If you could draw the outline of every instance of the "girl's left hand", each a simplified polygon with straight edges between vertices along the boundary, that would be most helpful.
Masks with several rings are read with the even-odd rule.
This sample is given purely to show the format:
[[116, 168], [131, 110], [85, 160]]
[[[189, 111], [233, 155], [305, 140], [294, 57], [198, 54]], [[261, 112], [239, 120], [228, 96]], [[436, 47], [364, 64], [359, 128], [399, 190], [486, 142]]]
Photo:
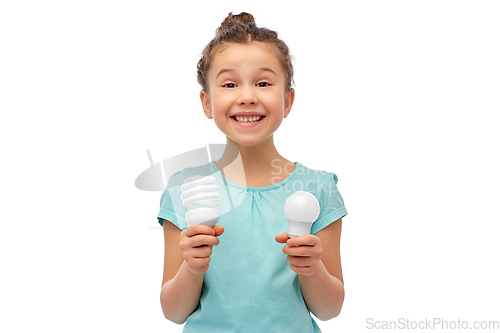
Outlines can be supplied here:
[[286, 232], [275, 237], [275, 240], [279, 243], [285, 243], [288, 245], [283, 248], [283, 253], [288, 254], [287, 259], [290, 263], [291, 269], [298, 274], [306, 276], [311, 275], [315, 273], [319, 264], [322, 253], [322, 247], [320, 238], [311, 234], [290, 238]]

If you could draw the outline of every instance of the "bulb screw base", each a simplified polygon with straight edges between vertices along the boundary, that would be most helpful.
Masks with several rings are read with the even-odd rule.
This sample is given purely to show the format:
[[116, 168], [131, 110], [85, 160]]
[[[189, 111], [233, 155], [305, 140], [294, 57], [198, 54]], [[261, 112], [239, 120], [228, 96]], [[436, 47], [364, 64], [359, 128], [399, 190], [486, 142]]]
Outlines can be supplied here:
[[288, 220], [288, 234], [290, 238], [310, 234], [310, 231], [313, 223], [311, 222], [295, 221]]

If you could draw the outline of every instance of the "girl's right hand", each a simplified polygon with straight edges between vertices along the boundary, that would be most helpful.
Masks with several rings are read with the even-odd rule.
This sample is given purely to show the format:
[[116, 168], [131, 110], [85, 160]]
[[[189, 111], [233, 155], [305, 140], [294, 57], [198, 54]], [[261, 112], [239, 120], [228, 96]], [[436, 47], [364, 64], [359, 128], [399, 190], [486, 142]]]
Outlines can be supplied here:
[[224, 231], [223, 227], [219, 225], [212, 227], [200, 224], [190, 226], [181, 232], [179, 245], [185, 262], [186, 262], [188, 269], [195, 274], [204, 274], [208, 269], [213, 246], [219, 244], [219, 240], [217, 237], [221, 235]]

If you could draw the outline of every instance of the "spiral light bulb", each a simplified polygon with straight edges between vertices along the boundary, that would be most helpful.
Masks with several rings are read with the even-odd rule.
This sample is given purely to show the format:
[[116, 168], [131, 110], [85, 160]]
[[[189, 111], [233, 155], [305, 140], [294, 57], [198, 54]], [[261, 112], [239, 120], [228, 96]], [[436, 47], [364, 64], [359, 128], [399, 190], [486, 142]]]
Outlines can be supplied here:
[[294, 237], [309, 234], [313, 223], [319, 217], [320, 207], [318, 201], [315, 196], [308, 192], [302, 191], [297, 191], [288, 197], [284, 205], [284, 212], [288, 222], [288, 231], [289, 237]]
[[[204, 224], [212, 227], [219, 221], [219, 212], [215, 207], [219, 204], [219, 200], [209, 200], [220, 196], [219, 192], [208, 192], [211, 191], [216, 191], [219, 189], [219, 185], [215, 184], [216, 180], [215, 176], [205, 176], [207, 177], [199, 175], [187, 178], [181, 188], [182, 193], [181, 198], [183, 199], [182, 204], [189, 209], [185, 214], [186, 223], [190, 226], [194, 224]], [[207, 207], [195, 207], [197, 206], [209, 206]]]

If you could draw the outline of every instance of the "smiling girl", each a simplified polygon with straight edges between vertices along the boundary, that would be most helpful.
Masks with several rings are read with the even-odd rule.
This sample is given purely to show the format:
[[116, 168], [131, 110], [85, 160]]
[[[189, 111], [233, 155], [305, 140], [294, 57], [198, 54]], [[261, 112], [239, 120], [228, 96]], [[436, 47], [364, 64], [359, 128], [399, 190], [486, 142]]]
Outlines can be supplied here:
[[[296, 94], [292, 87], [293, 69], [287, 45], [272, 30], [256, 27], [253, 16], [247, 13], [236, 15], [230, 13], [216, 32], [216, 36], [206, 47], [198, 64], [198, 81], [202, 87], [200, 98], [204, 113], [226, 136], [228, 146], [235, 147], [240, 151], [236, 159], [226, 151], [219, 160], [193, 170], [178, 172], [168, 182], [178, 182], [206, 168], [229, 188], [237, 207], [221, 216], [217, 226], [196, 225], [188, 226], [185, 221], [180, 196], [167, 189], [163, 194], [158, 219], [164, 230], [165, 246], [164, 274], [160, 298], [163, 312], [166, 318], [178, 324], [185, 323], [184, 332], [260, 332], [321, 332], [310, 313], [322, 320], [329, 320], [339, 314], [344, 300], [344, 290], [340, 254], [340, 239], [342, 218], [347, 214], [342, 197], [336, 186], [338, 179], [334, 173], [310, 169], [298, 162], [291, 162], [279, 154], [274, 144], [273, 135], [290, 112]], [[283, 212], [284, 202], [291, 193], [305, 189], [318, 199], [321, 210], [308, 235], [289, 238], [287, 232], [287, 221]]]

